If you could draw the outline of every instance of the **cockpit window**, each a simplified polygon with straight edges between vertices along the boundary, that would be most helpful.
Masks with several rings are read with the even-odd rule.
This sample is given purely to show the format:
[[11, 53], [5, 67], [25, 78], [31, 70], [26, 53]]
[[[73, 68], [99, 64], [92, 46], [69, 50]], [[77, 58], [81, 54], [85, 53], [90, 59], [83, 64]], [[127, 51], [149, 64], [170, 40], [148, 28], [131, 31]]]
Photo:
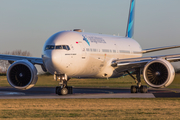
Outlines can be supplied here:
[[55, 49], [62, 49], [64, 48], [60, 45], [55, 47], [57, 48]]
[[63, 49], [66, 49], [66, 47], [67, 46], [63, 45]]
[[50, 50], [51, 48], [51, 50], [55, 48], [55, 46], [53, 45], [47, 45], [45, 49], [46, 50]]
[[46, 50], [59, 49], [71, 50], [69, 49], [71, 48], [67, 45], [56, 45], [58, 46], [51, 45], [47, 45], [45, 49]]
[[70, 48], [67, 44], [66, 49], [69, 50], [70, 50]]

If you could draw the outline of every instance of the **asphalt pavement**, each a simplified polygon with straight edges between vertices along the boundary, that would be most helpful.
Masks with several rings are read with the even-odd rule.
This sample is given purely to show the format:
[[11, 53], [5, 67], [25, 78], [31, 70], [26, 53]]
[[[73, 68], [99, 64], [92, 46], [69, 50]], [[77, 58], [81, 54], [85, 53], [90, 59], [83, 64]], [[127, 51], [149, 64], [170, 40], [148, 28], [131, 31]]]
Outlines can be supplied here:
[[10, 87], [0, 87], [0, 99], [27, 99], [40, 98], [38, 99], [44, 98], [51, 99], [55, 98], [56, 99], [67, 98], [71, 99], [76, 98], [166, 98], [164, 97], [169, 98], [176, 97], [176, 98], [180, 97], [180, 89], [166, 89], [168, 88], [162, 89], [154, 89], [150, 88], [148, 91], [148, 93], [130, 93], [130, 89], [122, 88], [77, 88], [73, 88], [73, 94], [70, 94], [62, 96], [55, 94], [55, 87], [34, 87], [28, 90], [20, 90]]

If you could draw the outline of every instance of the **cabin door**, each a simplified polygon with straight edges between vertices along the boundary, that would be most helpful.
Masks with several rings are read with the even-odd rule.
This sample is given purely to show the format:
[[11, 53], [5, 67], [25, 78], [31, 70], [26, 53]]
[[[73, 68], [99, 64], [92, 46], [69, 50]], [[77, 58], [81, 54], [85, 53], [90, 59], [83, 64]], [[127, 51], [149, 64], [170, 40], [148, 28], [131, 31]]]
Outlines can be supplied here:
[[82, 59], [85, 59], [86, 57], [86, 52], [84, 44], [81, 42], [79, 42], [80, 48], [81, 49]]

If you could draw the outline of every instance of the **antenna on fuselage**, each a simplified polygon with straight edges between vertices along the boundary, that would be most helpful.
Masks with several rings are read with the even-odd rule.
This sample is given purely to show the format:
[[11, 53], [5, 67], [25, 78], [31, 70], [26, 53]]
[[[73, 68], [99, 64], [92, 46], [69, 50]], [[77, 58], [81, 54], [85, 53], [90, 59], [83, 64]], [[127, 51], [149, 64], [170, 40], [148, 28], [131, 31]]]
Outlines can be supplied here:
[[134, 34], [134, 23], [135, 9], [135, 0], [131, 0], [129, 12], [129, 14], [127, 26], [126, 33], [126, 37], [132, 38]]

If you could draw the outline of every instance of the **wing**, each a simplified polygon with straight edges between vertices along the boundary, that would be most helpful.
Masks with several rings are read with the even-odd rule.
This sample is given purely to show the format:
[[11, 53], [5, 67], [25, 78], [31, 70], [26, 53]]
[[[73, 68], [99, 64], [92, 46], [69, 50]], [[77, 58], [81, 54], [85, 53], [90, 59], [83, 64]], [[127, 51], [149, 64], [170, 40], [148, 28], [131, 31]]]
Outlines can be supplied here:
[[142, 53], [147, 53], [156, 51], [165, 50], [169, 49], [180, 48], [180, 45], [172, 45], [174, 46], [170, 46], [158, 47], [154, 48], [144, 49], [140, 52]]
[[43, 65], [43, 61], [42, 58], [31, 57], [23, 56], [9, 55], [0, 54], [0, 60], [5, 60], [12, 61], [23, 60], [27, 60], [34, 64]]
[[111, 64], [111, 66], [115, 68], [116, 70], [116, 71], [120, 72], [124, 72], [125, 71], [134, 69], [139, 68], [143, 68], [145, 64], [154, 59], [161, 58], [166, 60], [170, 62], [175, 62], [180, 61], [180, 54], [175, 54], [171, 55], [162, 55], [158, 56], [142, 57], [135, 58], [121, 59], [113, 60]]

